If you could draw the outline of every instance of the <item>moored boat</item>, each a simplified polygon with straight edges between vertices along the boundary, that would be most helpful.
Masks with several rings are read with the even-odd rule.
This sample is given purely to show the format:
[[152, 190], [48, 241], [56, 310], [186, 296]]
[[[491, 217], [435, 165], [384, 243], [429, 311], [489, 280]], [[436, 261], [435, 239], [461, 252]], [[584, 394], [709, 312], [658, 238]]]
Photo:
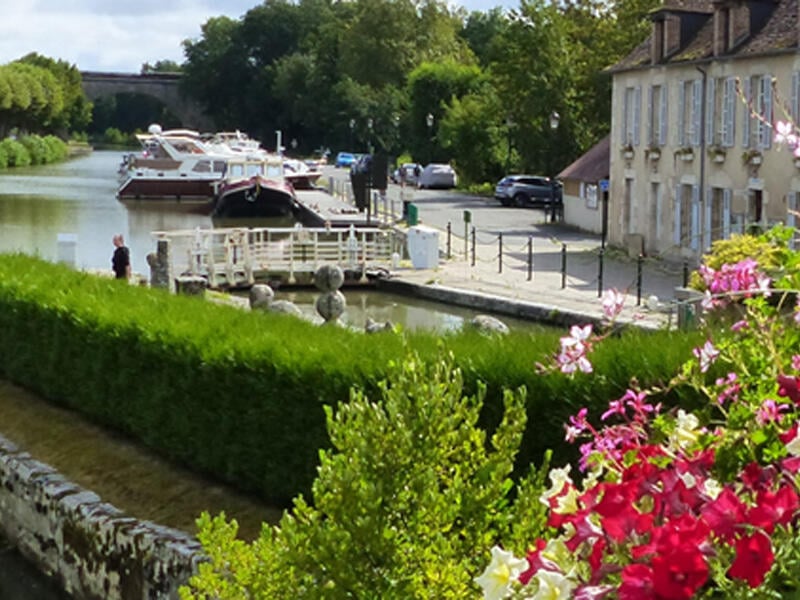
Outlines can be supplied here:
[[246, 159], [230, 159], [224, 179], [218, 185], [212, 216], [223, 218], [269, 218], [296, 215], [300, 209], [292, 184], [284, 175], [284, 169], [281, 157], [273, 155], [260, 160]]

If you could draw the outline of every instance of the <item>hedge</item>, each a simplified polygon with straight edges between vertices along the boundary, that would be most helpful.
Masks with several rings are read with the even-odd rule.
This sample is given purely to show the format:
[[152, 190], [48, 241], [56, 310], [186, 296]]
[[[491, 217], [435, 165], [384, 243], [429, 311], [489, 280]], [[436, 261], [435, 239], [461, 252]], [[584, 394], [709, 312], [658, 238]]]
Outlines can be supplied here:
[[[0, 254], [0, 375], [52, 401], [82, 413], [97, 422], [131, 436], [169, 458], [260, 495], [267, 501], [286, 506], [295, 495], [308, 491], [315, 475], [319, 449], [328, 446], [323, 406], [347, 400], [352, 388], [362, 389], [373, 398], [390, 362], [401, 360], [411, 348], [430, 361], [440, 356], [441, 346], [452, 352], [464, 373], [466, 391], [471, 394], [482, 382], [488, 387], [482, 420], [491, 429], [502, 415], [502, 389], [527, 387], [528, 425], [518, 463], [520, 468], [540, 460], [547, 448], [553, 448], [556, 462], [574, 459], [574, 449], [565, 445], [563, 423], [582, 406], [589, 406], [592, 414], [599, 414], [610, 400], [623, 394], [633, 373], [643, 385], [666, 382], [698, 343], [696, 336], [666, 332], [628, 331], [600, 345], [592, 356], [596, 373], [570, 379], [558, 373], [538, 374], [535, 366], [556, 351], [561, 330], [551, 329], [492, 338], [469, 331], [441, 336], [429, 333], [367, 335], [340, 327], [319, 326], [286, 315], [248, 311], [107, 279], [24, 255]], [[685, 404], [694, 400], [678, 391], [664, 401]]]

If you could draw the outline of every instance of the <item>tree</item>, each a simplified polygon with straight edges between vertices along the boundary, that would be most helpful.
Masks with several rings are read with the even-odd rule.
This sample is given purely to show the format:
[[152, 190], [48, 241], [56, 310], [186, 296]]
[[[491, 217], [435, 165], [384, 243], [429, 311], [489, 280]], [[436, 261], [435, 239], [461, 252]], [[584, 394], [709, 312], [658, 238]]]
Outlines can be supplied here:
[[182, 71], [182, 66], [176, 62], [171, 60], [160, 60], [152, 65], [149, 63], [144, 63], [141, 68], [141, 74], [156, 73], [178, 73]]

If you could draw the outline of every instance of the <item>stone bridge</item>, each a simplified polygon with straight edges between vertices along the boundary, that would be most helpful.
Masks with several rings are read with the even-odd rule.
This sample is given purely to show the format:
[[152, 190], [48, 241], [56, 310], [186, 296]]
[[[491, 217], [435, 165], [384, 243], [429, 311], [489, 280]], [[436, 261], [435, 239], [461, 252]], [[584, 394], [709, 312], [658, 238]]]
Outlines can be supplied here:
[[180, 73], [160, 73], [138, 74], [104, 72], [82, 71], [82, 85], [84, 92], [89, 99], [93, 101], [103, 97], [113, 96], [120, 93], [135, 93], [151, 96], [161, 101], [182, 123], [184, 127], [205, 131], [209, 131], [214, 129], [213, 121], [203, 113], [201, 106], [196, 102], [184, 97], [179, 91]]

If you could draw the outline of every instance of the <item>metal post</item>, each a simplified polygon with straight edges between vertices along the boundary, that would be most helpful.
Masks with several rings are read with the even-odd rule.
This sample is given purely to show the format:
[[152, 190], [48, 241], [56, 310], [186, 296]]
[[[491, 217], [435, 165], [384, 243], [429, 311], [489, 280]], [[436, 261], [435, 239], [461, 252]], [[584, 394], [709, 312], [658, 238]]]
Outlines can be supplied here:
[[499, 242], [499, 255], [498, 253], [499, 261], [499, 273], [502, 273], [503, 261], [503, 235], [501, 231], [498, 238]]
[[637, 300], [636, 305], [639, 306], [641, 305], [642, 288], [642, 277], [643, 259], [643, 255], [639, 253], [637, 261]]
[[452, 232], [451, 227], [451, 223], [452, 222], [448, 221], [447, 226], [446, 233], [447, 231], [447, 243], [446, 245], [447, 249], [447, 253], [446, 255], [447, 259], [451, 259], [451, 238]]
[[471, 266], [475, 266], [476, 262], [476, 229], [473, 225], [471, 234], [472, 238], [472, 257]]
[[562, 243], [561, 256], [561, 289], [565, 289], [566, 285], [567, 258], [567, 245]]
[[527, 280], [530, 281], [532, 280], [533, 266], [533, 236], [529, 235], [528, 244], [528, 253], [527, 276]]
[[601, 248], [599, 252], [599, 258], [598, 281], [598, 297], [602, 297], [603, 285], [603, 269], [604, 253], [604, 249]]
[[688, 287], [689, 275], [689, 273], [688, 260], [684, 260], [683, 265], [683, 287]]

